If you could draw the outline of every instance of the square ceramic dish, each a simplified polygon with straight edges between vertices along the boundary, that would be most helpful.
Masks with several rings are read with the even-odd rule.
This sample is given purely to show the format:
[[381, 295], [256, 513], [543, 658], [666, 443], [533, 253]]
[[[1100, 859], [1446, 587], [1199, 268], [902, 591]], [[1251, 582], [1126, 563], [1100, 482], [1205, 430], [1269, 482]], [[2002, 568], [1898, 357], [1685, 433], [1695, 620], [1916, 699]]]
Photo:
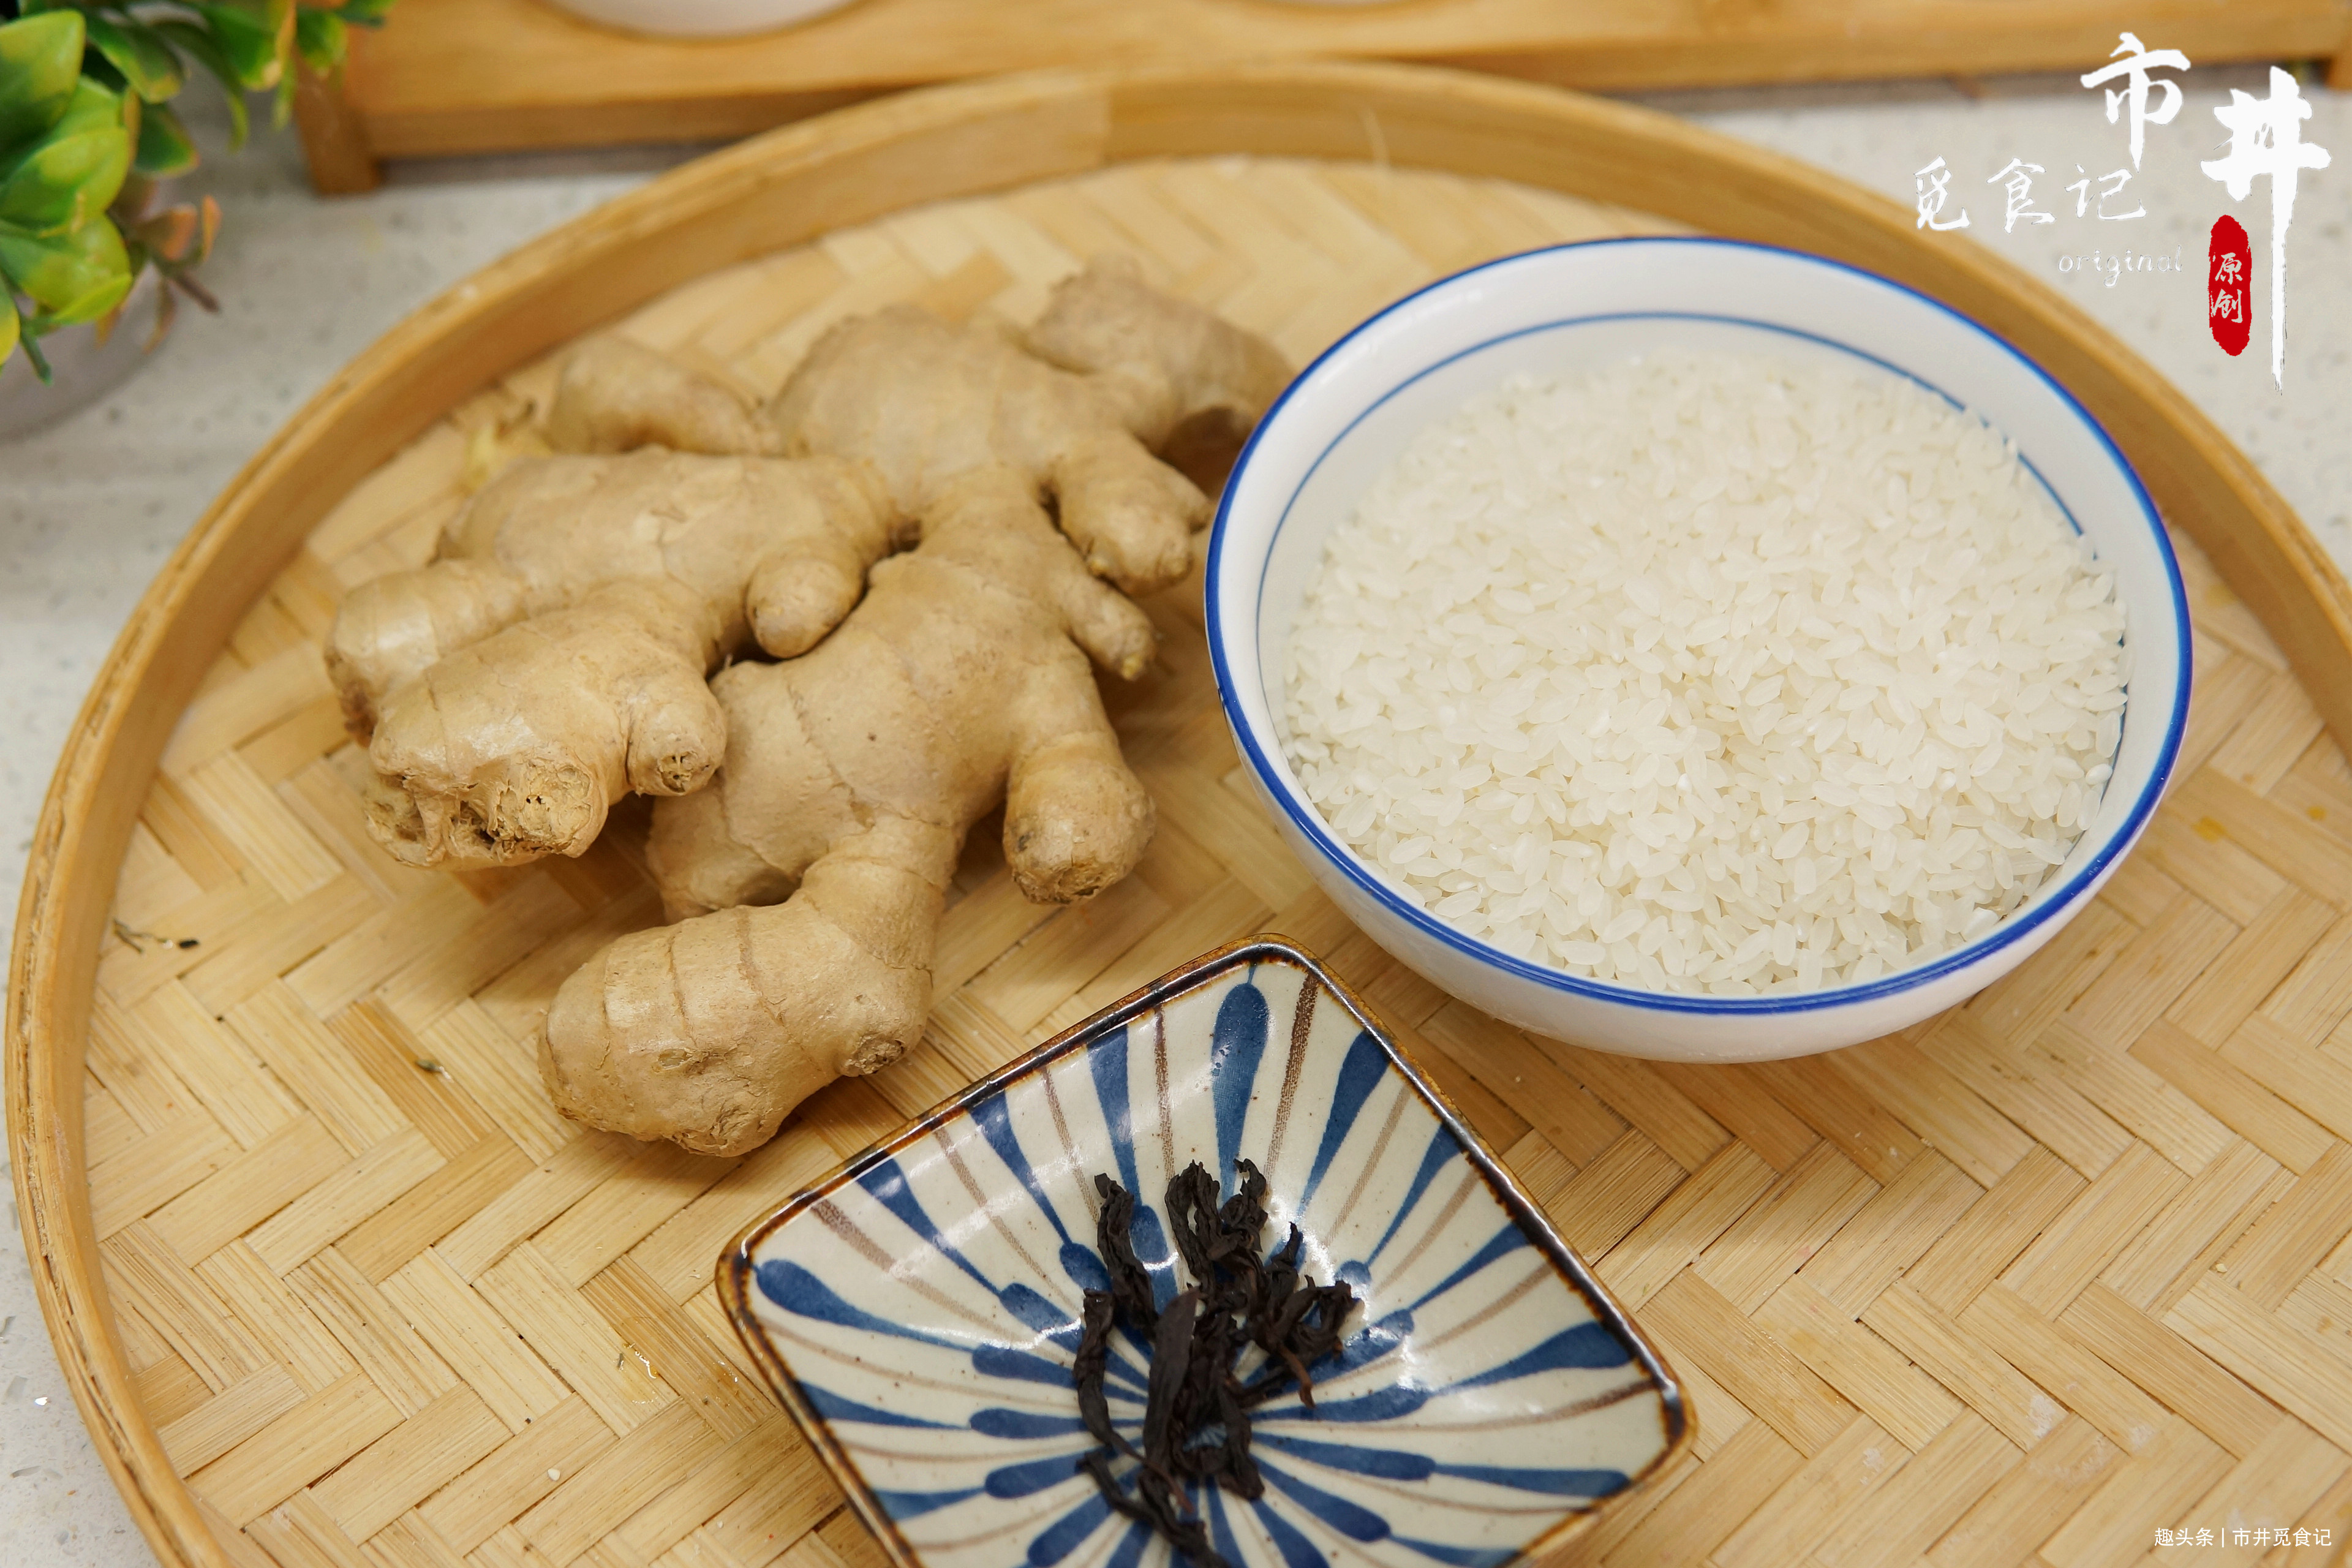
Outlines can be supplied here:
[[[753, 1356], [900, 1568], [1093, 1567], [1167, 1563], [1171, 1549], [1111, 1510], [1075, 1462], [1088, 1449], [1069, 1375], [1082, 1289], [1107, 1282], [1096, 1247], [1095, 1173], [1109, 1173], [1138, 1196], [1135, 1243], [1163, 1303], [1184, 1285], [1161, 1215], [1168, 1179], [1196, 1158], [1230, 1182], [1236, 1158], [1251, 1158], [1269, 1177], [1269, 1240], [1302, 1226], [1307, 1275], [1349, 1279], [1361, 1300], [1341, 1352], [1317, 1370], [1317, 1415], [1289, 1396], [1259, 1407], [1254, 1449], [1267, 1485], [1262, 1500], [1196, 1490], [1217, 1551], [1238, 1568], [1309, 1568], [1328, 1562], [1490, 1568], [1549, 1549], [1669, 1460], [1694, 1433], [1672, 1374], [1508, 1173], [1358, 1003], [1300, 949], [1264, 938], [1212, 952], [1045, 1045], [914, 1122], [749, 1228], [719, 1260], [719, 1289]], [[1131, 1438], [1140, 1430], [1148, 1345], [1115, 1342], [1108, 1388], [1113, 1419]]]

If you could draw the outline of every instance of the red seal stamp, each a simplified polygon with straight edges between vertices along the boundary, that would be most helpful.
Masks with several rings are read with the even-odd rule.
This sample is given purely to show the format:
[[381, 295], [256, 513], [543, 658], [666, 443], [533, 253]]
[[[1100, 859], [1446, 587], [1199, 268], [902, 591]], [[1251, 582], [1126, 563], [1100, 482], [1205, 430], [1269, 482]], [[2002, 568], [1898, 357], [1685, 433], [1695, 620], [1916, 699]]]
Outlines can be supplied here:
[[2231, 357], [2242, 353], [2249, 342], [2251, 314], [2251, 244], [2245, 229], [2232, 217], [2224, 214], [2211, 227], [2209, 249], [2209, 326], [2215, 342]]

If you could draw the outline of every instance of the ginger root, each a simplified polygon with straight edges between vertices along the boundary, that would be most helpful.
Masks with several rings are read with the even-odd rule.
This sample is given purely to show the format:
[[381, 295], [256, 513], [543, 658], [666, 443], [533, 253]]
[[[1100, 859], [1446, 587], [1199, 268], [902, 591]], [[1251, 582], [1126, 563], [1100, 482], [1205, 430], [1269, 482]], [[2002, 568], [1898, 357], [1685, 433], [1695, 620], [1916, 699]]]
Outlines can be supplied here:
[[857, 603], [868, 565], [911, 538], [913, 521], [973, 472], [1005, 469], [1034, 500], [1048, 495], [1089, 569], [1129, 593], [1149, 593], [1182, 576], [1208, 503], [1196, 486], [1150, 454], [1210, 425], [1245, 429], [1288, 375], [1268, 344], [1100, 263], [1062, 284], [1024, 342], [900, 307], [829, 331], [766, 407], [623, 339], [593, 340], [565, 365], [547, 423], [546, 440], [561, 455], [518, 463], [480, 492], [446, 530], [433, 564], [363, 584], [347, 598], [330, 634], [328, 663], [352, 731], [370, 744], [370, 829], [401, 860], [499, 865], [586, 849], [622, 794], [681, 795], [702, 787], [728, 746], [725, 706], [698, 690], [711, 670], [752, 645], [784, 658], [813, 647]]
[[[874, 1071], [919, 1039], [929, 1009], [936, 927], [967, 831], [1003, 802], [1005, 854], [1020, 890], [1041, 902], [1086, 899], [1127, 874], [1150, 842], [1153, 806], [1120, 754], [1088, 664], [1133, 679], [1153, 657], [1152, 624], [1129, 599], [1181, 579], [1209, 501], [1165, 457], [1231, 449], [1288, 379], [1269, 344], [1102, 263], [1058, 286], [1042, 319], [1023, 336], [952, 326], [905, 307], [835, 326], [764, 407], [627, 341], [591, 341], [566, 363], [542, 434], [553, 454], [518, 462], [489, 482], [445, 532], [436, 562], [355, 590], [330, 635], [329, 667], [376, 773], [370, 826], [404, 860], [503, 863], [584, 849], [622, 793], [660, 795], [647, 856], [672, 924], [613, 942], [562, 985], [541, 1032], [541, 1073], [560, 1111], [589, 1124], [722, 1155], [763, 1142], [801, 1100], [842, 1074]], [[780, 662], [728, 663], [753, 645]]]
[[[1087, 898], [1131, 870], [1152, 833], [1151, 801], [1121, 756], [1087, 661], [1131, 679], [1154, 651], [1152, 625], [1125, 595], [1167, 584], [1190, 567], [1190, 524], [1205, 517], [1206, 500], [1143, 445], [1197, 437], [1203, 423], [1245, 432], [1286, 374], [1271, 347], [1117, 272], [1097, 268], [1063, 286], [1027, 343], [1058, 371], [904, 310], [884, 313], [885, 331], [829, 333], [765, 414], [764, 449], [796, 458], [869, 460], [920, 542], [869, 568], [866, 596], [812, 652], [779, 663], [734, 665], [710, 682], [728, 732], [724, 766], [709, 790], [657, 803], [647, 858], [673, 924], [617, 939], [563, 982], [541, 1038], [541, 1072], [560, 1111], [591, 1125], [728, 1156], [764, 1142], [800, 1100], [837, 1078], [887, 1066], [919, 1038], [929, 1011], [936, 926], [967, 831], [1003, 801], [1004, 853], [1020, 890], [1039, 902]], [[582, 407], [568, 439], [739, 439], [740, 431], [712, 426], [709, 399], [658, 401], [629, 389], [608, 410]], [[868, 394], [888, 377], [959, 386], [1000, 374], [995, 401], [961, 410], [940, 399], [886, 405]], [[634, 385], [675, 384], [674, 373], [648, 365]]]
[[725, 753], [725, 718], [704, 684], [711, 668], [751, 641], [780, 657], [799, 653], [821, 638], [858, 598], [866, 568], [896, 543], [887, 500], [863, 468], [837, 461], [698, 456], [649, 448], [625, 456], [547, 458], [517, 463], [481, 491], [445, 532], [439, 562], [364, 584], [346, 598], [332, 629], [328, 662], [352, 730], [368, 735], [376, 784], [366, 798], [371, 829], [403, 861], [507, 863], [551, 852], [581, 853], [601, 830], [609, 804], [629, 791], [676, 795], [702, 786]]
[[1154, 632], [1143, 612], [1086, 570], [1014, 469], [979, 468], [945, 486], [920, 518], [921, 544], [875, 566], [865, 600], [814, 652], [785, 663], [734, 665], [711, 683], [729, 721], [727, 763], [712, 789], [657, 805], [648, 861], [677, 923], [617, 939], [564, 982], [545, 1022], [541, 1068], [559, 1111], [593, 1125], [714, 1154], [737, 1154], [767, 1140], [793, 1105], [840, 1074], [874, 1071], [918, 1040], [929, 1007], [934, 931], [967, 829], [1005, 800], [1004, 850], [1020, 889], [1041, 902], [1083, 899], [1124, 877], [1145, 849], [1153, 826], [1150, 800], [1122, 759], [1087, 662], [1132, 678], [1150, 658]]

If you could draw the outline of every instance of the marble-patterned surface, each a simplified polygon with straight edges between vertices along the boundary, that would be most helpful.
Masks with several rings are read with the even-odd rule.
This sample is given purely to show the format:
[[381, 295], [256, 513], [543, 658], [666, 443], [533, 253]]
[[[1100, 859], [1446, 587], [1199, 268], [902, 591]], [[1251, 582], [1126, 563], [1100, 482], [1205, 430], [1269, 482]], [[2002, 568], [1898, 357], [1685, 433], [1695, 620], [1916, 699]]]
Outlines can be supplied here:
[[[639, 181], [680, 154], [671, 152], [457, 162], [405, 168], [373, 196], [328, 202], [310, 196], [289, 137], [199, 172], [228, 210], [220, 247], [205, 275], [225, 308], [217, 318], [189, 311], [153, 363], [113, 396], [49, 429], [0, 446], [0, 887], [16, 888], [43, 790], [80, 698], [141, 588], [213, 496], [303, 398], [401, 315], [467, 271]], [[2103, 223], [2063, 187], [2128, 164], [2125, 127], [2106, 123], [2099, 97], [2069, 79], [1668, 95], [1653, 105], [1818, 165], [1911, 205], [1916, 171], [1941, 156], [1971, 221], [1964, 237], [1992, 246], [2111, 328], [2220, 423], [2283, 492], [2348, 571], [2352, 562], [2352, 97], [2309, 87], [2305, 138], [2334, 153], [2333, 168], [2304, 174], [2289, 246], [2289, 329], [2284, 391], [2273, 388], [2267, 358], [2266, 190], [2236, 204], [2198, 165], [2222, 153], [2228, 138], [2211, 112], [2232, 88], [2263, 94], [2264, 72], [2206, 68], [2189, 73], [2187, 100], [2174, 121], [2148, 128], [2141, 171], [2113, 212], [2145, 204], [2145, 218]], [[0, 1245], [0, 1567], [125, 1568], [152, 1561], [89, 1447], [42, 1330], [12, 1204]], [[2256, 237], [2254, 345], [2233, 360], [2206, 334], [2202, 260], [2208, 227], [2226, 210]], [[2030, 199], [2053, 219], [2003, 232], [2004, 185], [1988, 182], [2013, 158], [2043, 165]], [[2183, 259], [2186, 271], [2105, 272], [2103, 259], [2119, 250]], [[2060, 262], [2098, 253], [2101, 270]], [[218, 124], [199, 124], [199, 139], [218, 145]]]

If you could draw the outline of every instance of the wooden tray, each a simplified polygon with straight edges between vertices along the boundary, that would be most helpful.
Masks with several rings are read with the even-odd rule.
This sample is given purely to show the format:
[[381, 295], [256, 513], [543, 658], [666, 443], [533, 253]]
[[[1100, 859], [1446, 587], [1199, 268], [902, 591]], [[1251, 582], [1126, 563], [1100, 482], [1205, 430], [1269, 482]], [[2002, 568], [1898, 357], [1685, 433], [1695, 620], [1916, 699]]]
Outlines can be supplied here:
[[341, 89], [307, 94], [301, 121], [315, 183], [327, 192], [369, 188], [378, 158], [741, 136], [877, 91], [1031, 68], [1194, 63], [1212, 58], [1332, 57], [1438, 59], [1586, 89], [1638, 90], [1731, 84], [2092, 68], [2126, 27], [2204, 66], [2232, 60], [2334, 58], [2339, 74], [2352, 57], [2352, 13], [2336, 0], [1776, 0], [1776, 4], [1628, 5], [1622, 0], [1423, 0], [1356, 6], [1214, 0], [867, 0], [809, 25], [749, 39], [680, 42], [632, 37], [583, 23], [542, 0], [403, 0], [383, 30], [356, 31]]
[[[21, 1213], [52, 1335], [98, 1446], [160, 1556], [175, 1564], [843, 1568], [875, 1553], [786, 1420], [745, 1376], [709, 1288], [718, 1248], [762, 1206], [1034, 1039], [1223, 939], [1271, 927], [1317, 948], [1380, 1009], [1663, 1343], [1692, 1387], [1703, 1434], [1694, 1457], [1592, 1534], [1584, 1554], [1622, 1563], [2110, 1563], [2137, 1560], [2162, 1525], [2352, 1527], [2352, 777], [2322, 720], [2352, 735], [2352, 595], [2254, 470], [2151, 371], [2037, 283], [1876, 197], [1660, 117], [1542, 89], [1411, 67], [1299, 66], [1045, 76], [935, 90], [795, 126], [678, 171], [519, 252], [427, 306], [339, 375], [248, 467], [168, 563], [119, 642], [73, 733], [34, 843], [10, 989], [7, 1109]], [[584, 858], [466, 878], [400, 870], [365, 841], [317, 645], [349, 584], [421, 558], [458, 497], [466, 433], [545, 388], [549, 353], [603, 321], [768, 388], [824, 321], [892, 299], [1019, 316], [1086, 253], [1113, 247], [1304, 356], [1375, 305], [1447, 268], [1529, 244], [1697, 222], [1874, 267], [1969, 311], [2053, 369], [2108, 424], [2189, 541], [2200, 678], [2174, 803], [2102, 899], [2035, 961], [1962, 1011], [1843, 1055], [1743, 1069], [1656, 1067], [1535, 1042], [1446, 1000], [1352, 932], [1286, 855], [1237, 783], [1188, 595], [1157, 601], [1168, 668], [1116, 699], [1129, 749], [1160, 802], [1161, 832], [1139, 873], [1090, 907], [1052, 914], [1020, 900], [978, 833], [944, 931], [936, 1027], [908, 1061], [821, 1095], [766, 1149], [730, 1163], [578, 1131], [548, 1112], [523, 1041], [556, 982], [598, 942], [653, 917], [627, 820]]]

